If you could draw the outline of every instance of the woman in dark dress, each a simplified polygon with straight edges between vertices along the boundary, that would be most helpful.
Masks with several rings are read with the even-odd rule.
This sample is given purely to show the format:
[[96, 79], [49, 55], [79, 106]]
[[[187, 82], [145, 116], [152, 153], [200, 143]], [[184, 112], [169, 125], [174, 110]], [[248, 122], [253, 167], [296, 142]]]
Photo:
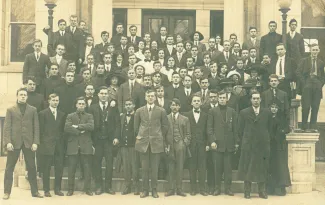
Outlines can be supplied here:
[[277, 103], [273, 103], [270, 107], [272, 114], [272, 130], [270, 134], [271, 141], [270, 144], [270, 160], [269, 173], [269, 177], [267, 185], [269, 194], [275, 194], [281, 196], [286, 196], [286, 189], [284, 188], [291, 186], [290, 174], [288, 167], [288, 147], [286, 139], [286, 134], [289, 133], [289, 126], [288, 122], [285, 117], [279, 109]]

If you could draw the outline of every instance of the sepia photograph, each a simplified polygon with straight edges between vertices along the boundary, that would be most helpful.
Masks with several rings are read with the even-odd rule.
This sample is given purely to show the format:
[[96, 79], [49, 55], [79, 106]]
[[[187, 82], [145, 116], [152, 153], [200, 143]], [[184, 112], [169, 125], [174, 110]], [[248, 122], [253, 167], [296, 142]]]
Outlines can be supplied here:
[[135, 205], [177, 205], [183, 203], [189, 205], [212, 204], [247, 205], [325, 205], [325, 88], [325, 0], [0, 0], [0, 205], [7, 205], [72, 205], [106, 204]]

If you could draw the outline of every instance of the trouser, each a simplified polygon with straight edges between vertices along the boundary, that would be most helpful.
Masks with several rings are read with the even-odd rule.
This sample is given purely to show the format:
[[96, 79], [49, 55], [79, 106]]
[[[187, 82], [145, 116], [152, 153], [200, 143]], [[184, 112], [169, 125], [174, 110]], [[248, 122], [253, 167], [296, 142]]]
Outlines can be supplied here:
[[54, 189], [56, 192], [61, 190], [61, 185], [63, 173], [64, 161], [64, 153], [60, 152], [59, 149], [55, 151], [54, 155], [42, 155], [42, 159], [43, 183], [43, 188], [44, 192], [49, 192], [50, 190], [50, 175], [51, 167], [54, 161], [55, 180], [55, 184]]
[[150, 172], [151, 180], [151, 186], [152, 190], [153, 190], [157, 189], [158, 171], [159, 164], [160, 158], [161, 153], [153, 153], [152, 154], [150, 145], [149, 144], [147, 151], [144, 153], [140, 153], [140, 157], [142, 169], [142, 175], [143, 191], [149, 191], [149, 166], [151, 169], [151, 174]]
[[125, 187], [130, 188], [132, 184], [131, 178], [132, 180], [133, 178], [133, 184], [136, 189], [139, 187], [139, 164], [140, 160], [139, 157], [139, 153], [136, 151], [135, 151], [134, 147], [121, 147], [120, 149], [120, 153], [122, 158], [123, 168], [125, 184]]
[[[244, 192], [246, 193], [250, 193], [251, 191], [251, 186], [252, 182], [248, 181], [244, 181]], [[264, 192], [265, 192], [265, 182], [259, 182], [258, 185], [258, 191], [259, 193]]]
[[35, 154], [30, 148], [26, 148], [23, 144], [20, 149], [15, 149], [12, 151], [8, 151], [6, 166], [6, 168], [4, 178], [4, 193], [11, 194], [12, 185], [13, 181], [13, 175], [14, 169], [20, 154], [21, 149], [22, 150], [26, 164], [28, 173], [28, 177], [31, 189], [31, 193], [34, 194], [38, 192], [37, 182], [36, 171], [35, 158]]
[[194, 191], [196, 190], [197, 178], [197, 170], [199, 174], [199, 185], [200, 191], [205, 191], [206, 170], [206, 154], [205, 145], [203, 144], [194, 143], [190, 145], [190, 149], [192, 157], [190, 159], [190, 166], [189, 164], [190, 170], [190, 176], [191, 190]]
[[222, 176], [224, 173], [224, 184], [225, 190], [229, 190], [231, 188], [232, 178], [232, 164], [231, 160], [233, 155], [233, 152], [229, 152], [225, 151], [227, 152], [216, 152], [214, 153], [215, 171], [215, 183], [216, 189], [220, 189], [221, 187]]
[[[90, 191], [91, 189], [91, 169], [92, 155], [88, 154], [80, 154], [81, 163], [84, 171], [84, 191]], [[75, 179], [76, 168], [78, 163], [78, 155], [69, 155], [68, 158], [68, 187], [69, 191], [74, 191]]]
[[[175, 159], [169, 159], [168, 168], [169, 166], [169, 186], [170, 190], [175, 190], [175, 182], [177, 191], [182, 189], [183, 171], [184, 164], [186, 156], [186, 146], [183, 141], [178, 141], [180, 142], [174, 142], [173, 146], [173, 150], [170, 151], [173, 152]], [[176, 180], [175, 178], [176, 176]]]
[[309, 115], [310, 109], [311, 108], [310, 124], [310, 128], [315, 129], [316, 129], [317, 117], [322, 96], [322, 88], [320, 84], [317, 79], [309, 79], [306, 86], [303, 88], [301, 101], [302, 105], [302, 127], [303, 129], [307, 129], [307, 123]]
[[[93, 163], [94, 172], [94, 176], [96, 184], [96, 189], [105, 188], [107, 190], [112, 188], [112, 183], [113, 163], [113, 145], [111, 140], [107, 139], [98, 139], [94, 144], [95, 152], [93, 160], [94, 164]], [[105, 176], [105, 186], [102, 185], [103, 178], [102, 175], [102, 161], [104, 157], [106, 163]]]
[[213, 151], [209, 151], [207, 154], [207, 165], [206, 163], [207, 171], [207, 184], [209, 188], [210, 189], [214, 189], [215, 187], [215, 170], [214, 163], [215, 165], [214, 160], [214, 153]]
[[287, 93], [289, 105], [291, 105], [292, 93], [290, 85], [290, 81], [289, 81], [285, 79], [283, 80], [281, 80], [277, 88]]

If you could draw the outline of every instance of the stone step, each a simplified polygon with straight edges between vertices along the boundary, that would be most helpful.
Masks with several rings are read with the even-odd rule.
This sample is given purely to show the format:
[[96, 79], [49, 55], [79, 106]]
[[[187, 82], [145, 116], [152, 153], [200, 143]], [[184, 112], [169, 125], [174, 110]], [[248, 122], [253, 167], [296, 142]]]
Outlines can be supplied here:
[[[124, 179], [120, 178], [113, 178], [112, 185], [112, 189], [116, 192], [121, 192], [123, 188], [124, 183]], [[238, 193], [243, 193], [244, 189], [244, 182], [240, 181], [233, 181], [232, 186], [232, 188], [233, 192]], [[30, 187], [29, 182], [26, 180], [24, 176], [19, 176], [19, 178], [18, 187], [22, 189], [28, 189], [29, 191]], [[166, 192], [168, 189], [168, 182], [165, 180], [158, 180], [158, 186], [157, 188], [158, 192]], [[83, 184], [84, 184], [83, 180], [77, 179], [76, 177], [75, 184], [75, 191], [83, 191]], [[188, 180], [183, 180], [183, 187], [182, 187], [185, 192], [190, 192], [190, 181]], [[68, 188], [68, 179], [67, 177], [63, 177], [62, 182], [62, 190], [67, 192]], [[37, 181], [38, 185], [38, 187], [41, 191], [43, 188], [42, 179], [38, 177]], [[50, 187], [52, 191], [54, 188], [54, 177], [50, 177]], [[257, 193], [257, 184], [253, 182], [252, 187], [252, 193]], [[92, 190], [95, 190], [95, 184], [93, 180], [92, 181]], [[222, 184], [222, 186], [222, 192], [224, 189]]]
[[315, 170], [316, 174], [325, 174], [325, 162], [316, 162], [315, 165]]

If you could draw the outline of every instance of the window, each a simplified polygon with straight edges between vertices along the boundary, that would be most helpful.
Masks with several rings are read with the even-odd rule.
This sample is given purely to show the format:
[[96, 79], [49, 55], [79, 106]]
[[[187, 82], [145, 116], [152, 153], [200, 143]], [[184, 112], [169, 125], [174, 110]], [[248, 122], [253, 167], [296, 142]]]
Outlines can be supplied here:
[[11, 5], [10, 28], [11, 39], [10, 46], [10, 62], [23, 62], [26, 54], [33, 52], [32, 43], [34, 40], [36, 35], [35, 16], [35, 0], [11, 0]]
[[163, 19], [159, 19], [151, 18], [149, 20], [149, 32], [152, 34], [158, 35], [160, 30], [160, 28], [162, 25]]

